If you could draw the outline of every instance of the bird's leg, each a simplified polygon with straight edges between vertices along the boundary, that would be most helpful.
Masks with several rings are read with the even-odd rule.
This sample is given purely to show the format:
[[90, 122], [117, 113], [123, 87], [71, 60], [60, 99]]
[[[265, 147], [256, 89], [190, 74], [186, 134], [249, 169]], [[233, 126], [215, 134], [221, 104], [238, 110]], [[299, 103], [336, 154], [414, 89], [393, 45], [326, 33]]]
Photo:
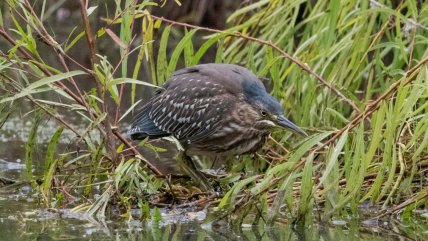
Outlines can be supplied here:
[[191, 158], [184, 153], [184, 152], [180, 151], [177, 156], [177, 158], [178, 164], [182, 171], [191, 177], [192, 180], [200, 185], [201, 189], [208, 192], [213, 191], [213, 188], [209, 182], [209, 181], [204, 175], [201, 171], [198, 170]]
[[217, 156], [215, 156], [212, 161], [211, 168], [212, 169], [214, 170], [216, 168], [217, 160], [220, 158]]

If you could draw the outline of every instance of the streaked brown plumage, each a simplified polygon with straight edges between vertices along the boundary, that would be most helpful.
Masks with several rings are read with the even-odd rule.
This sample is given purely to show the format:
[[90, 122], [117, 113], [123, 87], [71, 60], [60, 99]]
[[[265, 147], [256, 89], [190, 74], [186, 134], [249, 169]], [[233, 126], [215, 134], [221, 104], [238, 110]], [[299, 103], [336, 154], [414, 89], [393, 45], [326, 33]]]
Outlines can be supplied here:
[[266, 92], [265, 88], [259, 79], [246, 68], [229, 64], [204, 64], [178, 70], [173, 75], [146, 105], [142, 109], [135, 119], [128, 133], [133, 140], [143, 139], [147, 137], [156, 138], [167, 136], [173, 136], [184, 146], [186, 156], [200, 155], [207, 156], [221, 156], [225, 157], [255, 152], [262, 147], [273, 127], [280, 126], [288, 128], [298, 133], [305, 134], [302, 130], [285, 118], [278, 102]]

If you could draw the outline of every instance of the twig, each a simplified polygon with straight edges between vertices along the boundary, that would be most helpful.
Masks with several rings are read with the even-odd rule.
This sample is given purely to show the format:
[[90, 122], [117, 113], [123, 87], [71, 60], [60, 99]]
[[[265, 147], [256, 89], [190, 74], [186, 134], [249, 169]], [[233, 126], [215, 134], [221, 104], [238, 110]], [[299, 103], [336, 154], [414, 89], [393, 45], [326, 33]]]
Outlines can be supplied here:
[[[34, 98], [30, 95], [27, 95], [26, 98], [28, 99], [36, 105], [38, 106], [51, 116], [61, 124], [68, 129], [74, 133], [77, 137], [81, 137], [81, 134], [68, 123], [62, 118], [51, 111], [43, 104], [38, 101], [38, 100]], [[7, 79], [12, 82], [13, 80], [9, 77], [3, 74], [0, 74], [3, 78]], [[14, 91], [10, 90], [5, 90], [7, 91], [11, 94], [16, 94]]]
[[428, 189], [425, 189], [425, 193], [421, 196], [417, 196], [419, 195], [417, 194], [411, 198], [397, 205], [391, 209], [386, 211], [379, 215], [375, 217], [368, 219], [371, 220], [376, 220], [381, 218], [387, 215], [394, 214], [398, 213], [399, 212], [404, 208], [419, 201], [428, 197]]
[[176, 197], [173, 191], [173, 189], [171, 183], [171, 177], [169, 174], [168, 176], [165, 180], [166, 182], [172, 197], [172, 202], [171, 200], [172, 205], [174, 205], [177, 198]]
[[212, 203], [213, 202], [218, 198], [220, 198], [223, 196], [214, 194], [209, 196], [208, 197], [199, 199], [188, 203], [184, 203], [176, 206], [178, 208], [184, 208], [188, 207], [201, 206], [206, 203], [208, 202], [208, 204]]
[[[268, 46], [274, 49], [280, 53], [283, 57], [289, 60], [299, 66], [300, 68], [316, 78], [320, 83], [328, 88], [333, 92], [340, 97], [340, 100], [345, 102], [349, 104], [353, 108], [356, 113], [360, 113], [360, 110], [353, 101], [348, 98], [331, 84], [324, 80], [321, 76], [311, 69], [308, 65], [303, 63], [298, 59], [290, 55], [283, 50], [272, 42], [273, 41], [268, 41], [260, 39], [243, 34], [239, 32], [229, 32], [211, 28], [194, 25], [186, 23], [179, 22], [161, 17], [156, 16], [154, 15], [150, 15], [153, 19], [157, 19], [170, 24], [175, 25], [186, 27], [199, 30], [216, 33], [223, 34], [230, 36], [234, 36], [240, 38], [241, 38], [255, 42]], [[143, 17], [147, 13], [141, 13]]]
[[[68, 71], [68, 67], [65, 62], [62, 55], [60, 54], [64, 52], [61, 48], [60, 44], [58, 44], [45, 28], [41, 21], [38, 17], [30, 3], [26, 0], [25, 0], [23, 5], [28, 12], [32, 15], [32, 19], [33, 19], [35, 23], [34, 24], [30, 24], [22, 15], [18, 14], [28, 25], [32, 27], [32, 29], [36, 31], [42, 41], [46, 44], [53, 47], [59, 54], [60, 61], [64, 68]], [[69, 81], [73, 86], [76, 90], [78, 95], [83, 102], [84, 105], [88, 110], [89, 106], [82, 94], [73, 77], [71, 77], [67, 79], [69, 80]]]
[[[158, 176], [162, 176], [162, 173], [139, 153], [133, 146], [130, 142], [125, 139], [119, 132], [113, 131], [114, 136], [115, 136], [123, 143], [129, 148], [131, 148], [132, 152], [142, 160], [154, 174]], [[47, 76], [52, 76], [53, 74], [43, 65], [39, 62], [34, 59], [35, 58], [22, 47], [17, 47], [18, 51], [27, 59], [31, 61], [35, 65]], [[67, 94], [75, 101], [80, 105], [85, 106], [84, 101], [80, 97], [75, 94], [66, 86], [60, 81], [53, 82], [53, 84], [64, 91]], [[17, 45], [15, 40], [2, 28], [0, 26], [0, 36], [1, 36], [12, 45], [15, 46]], [[94, 118], [97, 118], [97, 114], [94, 112]], [[71, 58], [67, 55], [64, 55], [68, 58]], [[88, 73], [93, 71], [84, 71]]]
[[[404, 20], [409, 22], [412, 26], [420, 28], [425, 30], [428, 31], [428, 27], [421, 24], [410, 18], [403, 16]], [[381, 3], [378, 3], [380, 2], [374, 0], [370, 0], [370, 2], [372, 5], [377, 7], [391, 9]], [[401, 3], [400, 4], [401, 6]]]
[[[400, 85], [404, 86], [414, 81], [416, 78], [419, 71], [422, 66], [428, 63], [428, 56], [427, 56], [411, 69], [408, 71], [405, 77], [401, 78], [391, 85], [389, 89], [379, 97], [368, 105], [366, 109], [355, 117], [345, 126], [341, 129], [337, 131], [335, 135], [325, 142], [320, 146], [315, 149], [317, 151], [332, 143], [343, 134], [346, 130], [350, 130], [357, 126], [361, 121], [367, 118], [380, 107], [380, 104], [390, 96], [395, 93]], [[408, 76], [407, 80], [406, 76]]]
[[[85, 0], [80, 0], [80, 8], [82, 19], [84, 23], [85, 35], [87, 42], [88, 47], [90, 54], [91, 68], [92, 66], [93, 68], [96, 63], [96, 54], [95, 39], [94, 39], [88, 16], [87, 9], [88, 2]], [[99, 88], [102, 89], [101, 83], [98, 83], [98, 81], [97, 81], [97, 85], [99, 85]]]
[[152, 164], [139, 153], [134, 146], [117, 131], [117, 129], [112, 129], [113, 134], [131, 150], [137, 158], [141, 159], [155, 175], [159, 176], [163, 176], [162, 172], [161, 172]]
[[27, 98], [42, 109], [47, 113], [57, 120], [57, 121], [63, 125], [68, 129], [72, 131], [76, 136], [80, 138], [81, 136], [81, 134], [68, 123], [63, 119], [59, 116], [50, 111], [50, 110], [40, 103], [39, 102], [38, 100], [28, 95]]
[[[53, 74], [42, 64], [34, 59], [32, 55], [27, 52], [24, 48], [20, 47], [18, 47], [18, 51], [22, 53], [27, 59], [33, 60], [32, 63], [38, 67], [44, 74], [48, 76], [52, 76]], [[83, 100], [75, 94], [66, 86], [61, 82], [57, 81], [53, 83], [54, 85], [60, 88], [78, 103], [84, 107]], [[0, 28], [0, 35], [4, 37], [8, 42], [14, 46], [16, 46], [16, 41], [2, 28]]]
[[[107, 114], [105, 119], [102, 121], [105, 131], [105, 135], [107, 148], [108, 152], [112, 159], [115, 159], [116, 154], [115, 149], [114, 140], [112, 137], [112, 128], [109, 114], [107, 106], [107, 102], [105, 96], [105, 91], [100, 80], [98, 78], [96, 74], [93, 74], [92, 77], [95, 83], [98, 95], [101, 99], [103, 103], [100, 103], [102, 111]], [[87, 7], [88, 3], [87, 0], [80, 0], [80, 6], [81, 16], [83, 20], [85, 29], [85, 35], [87, 42], [88, 47], [90, 54], [91, 67], [95, 69], [96, 59], [96, 52], [95, 39], [91, 28], [87, 11]]]

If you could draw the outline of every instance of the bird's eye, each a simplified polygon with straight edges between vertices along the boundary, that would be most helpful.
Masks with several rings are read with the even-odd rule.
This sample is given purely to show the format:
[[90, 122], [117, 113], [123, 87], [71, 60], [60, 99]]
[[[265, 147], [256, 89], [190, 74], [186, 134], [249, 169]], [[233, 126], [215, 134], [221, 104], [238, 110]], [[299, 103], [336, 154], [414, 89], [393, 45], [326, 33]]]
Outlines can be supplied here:
[[262, 116], [266, 116], [267, 114], [268, 113], [262, 110], [261, 113]]

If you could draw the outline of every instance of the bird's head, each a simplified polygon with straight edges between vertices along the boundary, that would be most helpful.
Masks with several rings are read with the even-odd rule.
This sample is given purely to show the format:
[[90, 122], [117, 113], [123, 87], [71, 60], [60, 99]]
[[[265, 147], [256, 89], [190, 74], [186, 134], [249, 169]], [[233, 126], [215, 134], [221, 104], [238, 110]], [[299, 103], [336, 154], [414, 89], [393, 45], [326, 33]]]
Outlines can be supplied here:
[[260, 117], [256, 124], [264, 128], [268, 129], [278, 127], [287, 128], [294, 132], [302, 135], [307, 137], [307, 134], [300, 128], [292, 122], [285, 117], [281, 107], [277, 100], [268, 93], [267, 92], [263, 84], [258, 80], [244, 80], [242, 83], [243, 92], [246, 100], [249, 103], [258, 111]]

